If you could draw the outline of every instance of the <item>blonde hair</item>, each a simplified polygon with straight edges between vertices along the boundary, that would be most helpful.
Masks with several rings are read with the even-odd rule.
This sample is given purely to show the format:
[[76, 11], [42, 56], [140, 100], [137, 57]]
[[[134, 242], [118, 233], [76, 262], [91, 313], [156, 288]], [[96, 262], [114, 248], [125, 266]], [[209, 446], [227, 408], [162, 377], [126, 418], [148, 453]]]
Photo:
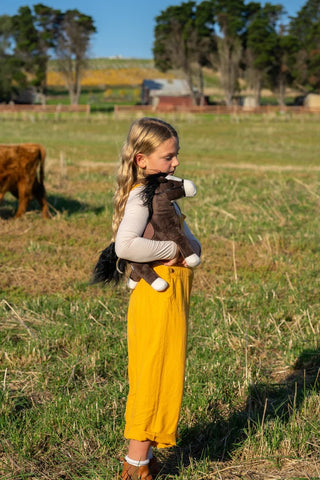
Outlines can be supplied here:
[[114, 198], [114, 211], [112, 224], [113, 236], [114, 241], [120, 223], [124, 214], [124, 210], [130, 192], [133, 186], [144, 181], [144, 170], [139, 167], [136, 162], [136, 156], [139, 152], [145, 155], [149, 155], [155, 151], [163, 142], [173, 137], [178, 138], [177, 132], [171, 125], [164, 121], [156, 118], [144, 117], [132, 123], [125, 143], [122, 149], [120, 159], [120, 165], [117, 178], [117, 187]]

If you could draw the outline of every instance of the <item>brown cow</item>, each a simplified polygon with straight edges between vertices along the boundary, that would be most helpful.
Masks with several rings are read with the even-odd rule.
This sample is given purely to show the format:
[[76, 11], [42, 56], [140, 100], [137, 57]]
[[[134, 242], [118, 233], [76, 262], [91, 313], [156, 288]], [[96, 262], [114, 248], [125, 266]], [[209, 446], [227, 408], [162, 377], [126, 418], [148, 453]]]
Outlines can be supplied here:
[[[40, 144], [31, 144], [8, 145], [0, 145], [0, 203], [8, 190], [19, 200], [18, 208], [14, 218], [19, 217], [25, 213], [29, 201], [35, 196], [42, 208], [42, 215], [45, 219], [50, 217], [44, 184], [44, 172], [45, 150]], [[40, 167], [39, 180], [37, 175], [38, 166]]]

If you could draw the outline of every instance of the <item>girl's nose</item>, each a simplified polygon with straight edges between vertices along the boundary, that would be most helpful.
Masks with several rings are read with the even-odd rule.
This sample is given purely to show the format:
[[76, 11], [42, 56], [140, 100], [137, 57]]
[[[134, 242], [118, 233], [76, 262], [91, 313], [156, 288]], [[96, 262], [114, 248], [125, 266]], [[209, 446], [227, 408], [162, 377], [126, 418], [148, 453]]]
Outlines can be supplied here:
[[172, 160], [172, 166], [177, 167], [179, 164], [178, 158], [176, 155]]

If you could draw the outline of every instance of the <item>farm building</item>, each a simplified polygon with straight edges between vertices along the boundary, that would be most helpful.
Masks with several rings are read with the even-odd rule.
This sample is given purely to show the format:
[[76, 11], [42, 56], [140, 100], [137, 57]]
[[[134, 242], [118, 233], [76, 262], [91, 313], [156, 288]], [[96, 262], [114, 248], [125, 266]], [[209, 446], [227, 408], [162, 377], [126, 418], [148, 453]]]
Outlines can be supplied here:
[[191, 107], [193, 103], [189, 88], [187, 83], [185, 80], [177, 79], [167, 80], [169, 79], [145, 79], [142, 84], [141, 95], [141, 101], [143, 105], [151, 105], [157, 109], [175, 107]]

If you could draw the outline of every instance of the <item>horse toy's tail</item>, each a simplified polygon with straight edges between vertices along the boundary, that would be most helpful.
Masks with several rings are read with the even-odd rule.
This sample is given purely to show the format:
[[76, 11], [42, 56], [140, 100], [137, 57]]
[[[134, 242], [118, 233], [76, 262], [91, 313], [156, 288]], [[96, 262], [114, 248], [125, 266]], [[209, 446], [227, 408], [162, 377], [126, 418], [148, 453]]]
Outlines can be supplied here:
[[125, 272], [126, 266], [126, 260], [120, 259], [117, 256], [115, 252], [115, 244], [113, 241], [109, 246], [104, 249], [101, 253], [97, 263], [94, 268], [90, 284], [101, 283], [111, 283], [112, 281], [116, 284], [118, 283]]

